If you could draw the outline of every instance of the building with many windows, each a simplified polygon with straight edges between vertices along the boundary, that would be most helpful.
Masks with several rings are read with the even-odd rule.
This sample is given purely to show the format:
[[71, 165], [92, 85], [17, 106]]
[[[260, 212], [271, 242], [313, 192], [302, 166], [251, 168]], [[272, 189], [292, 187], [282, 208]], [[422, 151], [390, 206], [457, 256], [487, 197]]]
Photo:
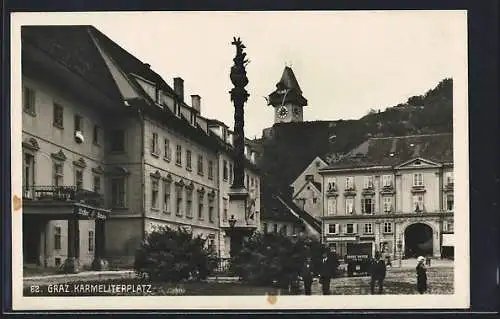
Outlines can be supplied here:
[[[103, 258], [117, 264], [129, 264], [133, 261], [135, 250], [144, 239], [146, 233], [158, 226], [182, 227], [207, 238], [207, 246], [220, 256], [229, 250], [225, 243], [225, 217], [228, 213], [226, 202], [232, 171], [232, 139], [226, 138], [230, 132], [224, 123], [203, 117], [201, 113], [201, 97], [193, 94], [189, 105], [184, 98], [183, 79], [176, 77], [172, 88], [147, 64], [140, 61], [92, 26], [30, 26], [22, 28], [23, 118], [23, 226], [25, 263], [52, 266], [67, 264], [74, 270], [80, 266], [100, 265]], [[235, 225], [255, 230], [259, 224], [260, 198], [259, 190], [260, 180], [255, 164], [255, 152], [246, 146], [246, 184], [251, 194], [250, 207], [244, 216], [236, 216], [241, 222]]]
[[347, 246], [351, 243], [371, 243], [373, 251], [379, 250], [393, 257], [414, 257], [418, 255], [451, 257], [453, 253], [453, 215], [454, 209], [453, 184], [453, 141], [452, 134], [433, 134], [427, 135], [370, 138], [341, 159], [320, 170], [323, 180], [323, 241], [338, 251], [341, 256], [347, 254]]

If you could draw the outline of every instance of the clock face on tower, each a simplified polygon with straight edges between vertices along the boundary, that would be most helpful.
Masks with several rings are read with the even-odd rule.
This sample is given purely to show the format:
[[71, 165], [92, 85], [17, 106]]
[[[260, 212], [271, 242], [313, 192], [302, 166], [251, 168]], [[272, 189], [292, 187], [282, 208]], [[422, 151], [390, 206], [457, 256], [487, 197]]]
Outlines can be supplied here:
[[282, 106], [278, 109], [278, 116], [282, 119], [286, 117], [288, 113], [288, 111], [286, 107]]

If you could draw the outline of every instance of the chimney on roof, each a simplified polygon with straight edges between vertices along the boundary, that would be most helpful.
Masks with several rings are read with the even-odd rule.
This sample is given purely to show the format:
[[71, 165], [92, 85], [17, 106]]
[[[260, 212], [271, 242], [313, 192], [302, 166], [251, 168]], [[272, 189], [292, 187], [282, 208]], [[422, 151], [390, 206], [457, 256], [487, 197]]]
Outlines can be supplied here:
[[150, 68], [151, 65], [148, 63], [144, 63], [144, 65], [148, 68]]
[[174, 89], [175, 93], [179, 96], [182, 102], [184, 101], [184, 81], [183, 79], [179, 77], [175, 77], [174, 80]]
[[192, 101], [191, 106], [199, 113], [197, 114], [201, 114], [201, 97], [198, 95], [191, 95], [191, 99]]

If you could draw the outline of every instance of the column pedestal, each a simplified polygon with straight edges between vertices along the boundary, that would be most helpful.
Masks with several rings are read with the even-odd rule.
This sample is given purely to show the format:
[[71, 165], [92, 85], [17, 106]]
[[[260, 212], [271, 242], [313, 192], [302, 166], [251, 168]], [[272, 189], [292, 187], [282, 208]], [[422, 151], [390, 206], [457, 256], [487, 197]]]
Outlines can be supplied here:
[[92, 270], [108, 270], [108, 262], [104, 259], [105, 243], [105, 225], [103, 219], [95, 219], [95, 254], [94, 259], [92, 263]]
[[63, 271], [66, 273], [77, 273], [80, 271], [79, 252], [79, 222], [77, 216], [71, 216], [68, 220], [68, 236], [67, 240], [68, 246], [68, 256], [63, 265]]
[[231, 188], [228, 194], [229, 198], [229, 211], [230, 219], [237, 219], [234, 225], [229, 232], [230, 236], [230, 252], [231, 258], [238, 254], [241, 249], [243, 240], [243, 233], [246, 228], [248, 224], [247, 207], [247, 201], [249, 194], [247, 190], [243, 187], [241, 188]]

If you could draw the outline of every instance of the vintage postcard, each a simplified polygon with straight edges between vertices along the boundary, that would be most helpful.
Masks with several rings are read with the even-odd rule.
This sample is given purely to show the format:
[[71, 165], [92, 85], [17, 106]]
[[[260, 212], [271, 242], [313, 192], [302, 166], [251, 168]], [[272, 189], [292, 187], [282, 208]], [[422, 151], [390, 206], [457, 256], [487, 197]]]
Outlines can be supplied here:
[[467, 26], [467, 11], [321, 11], [257, 12], [106, 12], [84, 13], [14, 13], [11, 20], [12, 84], [13, 308], [17, 310], [210, 309], [368, 309], [469, 308], [469, 264]]

